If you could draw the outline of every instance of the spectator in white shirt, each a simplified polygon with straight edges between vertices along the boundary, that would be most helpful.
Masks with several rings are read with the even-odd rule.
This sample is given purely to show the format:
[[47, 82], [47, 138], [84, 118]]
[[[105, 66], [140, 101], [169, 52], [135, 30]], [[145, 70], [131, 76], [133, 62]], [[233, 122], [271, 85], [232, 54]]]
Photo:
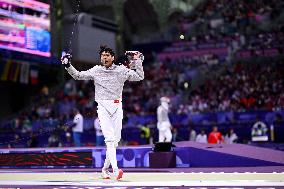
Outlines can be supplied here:
[[81, 135], [83, 132], [83, 117], [80, 113], [78, 109], [74, 109], [73, 111], [75, 116], [74, 116], [72, 128], [73, 136], [73, 140], [74, 144], [76, 147], [80, 147], [81, 145]]
[[189, 129], [189, 141], [196, 141], [196, 132], [193, 127], [190, 126]]
[[231, 128], [227, 134], [226, 134], [225, 138], [225, 142], [226, 144], [230, 144], [237, 143], [238, 137], [232, 128]]
[[202, 128], [201, 133], [198, 134], [196, 138], [196, 142], [203, 143], [207, 143], [207, 136], [204, 130]]

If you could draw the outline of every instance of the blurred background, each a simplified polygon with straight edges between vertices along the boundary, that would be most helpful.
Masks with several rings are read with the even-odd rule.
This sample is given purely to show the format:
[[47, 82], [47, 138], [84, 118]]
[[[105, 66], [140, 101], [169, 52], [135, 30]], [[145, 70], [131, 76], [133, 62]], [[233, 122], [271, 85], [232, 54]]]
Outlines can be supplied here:
[[73, 59], [71, 64], [79, 70], [86, 70], [100, 63], [98, 52], [100, 44], [108, 45], [115, 50], [117, 60], [128, 50], [138, 50], [145, 55], [144, 67], [145, 79], [140, 82], [127, 82], [123, 92], [124, 115], [121, 145], [131, 145], [152, 144], [158, 140], [156, 111], [162, 96], [170, 97], [170, 118], [172, 125], [173, 141], [195, 141], [198, 136], [207, 136], [215, 126], [222, 133], [224, 143], [242, 143], [284, 150], [284, 66], [283, 60], [284, 38], [284, 2], [276, 0], [207, 0], [55, 0], [0, 0], [0, 148], [55, 147], [74, 146], [70, 124], [73, 120], [73, 109], [77, 107], [84, 118], [84, 130], [82, 136], [82, 146], [97, 146], [96, 138], [100, 137], [94, 126], [96, 116], [96, 105], [94, 101], [94, 87], [92, 81], [74, 81], [61, 65], [60, 58], [63, 51], [72, 51]]

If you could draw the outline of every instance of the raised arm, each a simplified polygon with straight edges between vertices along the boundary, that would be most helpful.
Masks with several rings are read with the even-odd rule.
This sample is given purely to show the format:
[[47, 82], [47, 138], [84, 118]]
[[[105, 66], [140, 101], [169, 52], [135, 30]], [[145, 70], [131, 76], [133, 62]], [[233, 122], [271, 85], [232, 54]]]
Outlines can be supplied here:
[[93, 80], [94, 74], [94, 68], [92, 68], [86, 71], [77, 71], [71, 64], [71, 59], [73, 57], [69, 54], [65, 54], [61, 59], [61, 61], [68, 73], [76, 80]]
[[139, 81], [144, 79], [144, 73], [142, 63], [142, 62], [140, 59], [138, 62], [138, 60], [134, 63], [136, 64], [135, 66], [135, 70], [130, 69], [126, 68], [127, 69], [125, 73], [126, 80], [133, 81]]
[[144, 79], [144, 72], [142, 64], [144, 58], [142, 58], [143, 56], [140, 52], [136, 52], [138, 53], [135, 53], [134, 58], [131, 62], [131, 67], [134, 69], [130, 69], [126, 68], [125, 75], [125, 79], [131, 81], [139, 81]]
[[71, 67], [65, 68], [70, 75], [76, 80], [93, 80], [94, 76], [94, 68], [92, 68], [86, 71], [78, 71], [71, 65], [69, 66]]

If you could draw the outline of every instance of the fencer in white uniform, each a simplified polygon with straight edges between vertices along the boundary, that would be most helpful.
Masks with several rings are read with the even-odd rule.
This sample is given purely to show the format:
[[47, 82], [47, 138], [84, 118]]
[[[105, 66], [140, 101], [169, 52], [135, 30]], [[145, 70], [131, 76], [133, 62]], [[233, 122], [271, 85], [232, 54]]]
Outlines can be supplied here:
[[172, 140], [171, 124], [169, 118], [168, 114], [169, 110], [169, 105], [170, 99], [166, 97], [162, 97], [160, 100], [161, 104], [160, 105], [157, 109], [157, 126], [159, 133], [159, 142], [171, 142]]
[[78, 71], [70, 64], [71, 56], [68, 54], [61, 58], [62, 62], [69, 74], [76, 80], [93, 80], [95, 87], [95, 100], [98, 104], [97, 109], [98, 116], [103, 134], [104, 136], [107, 149], [106, 152], [106, 158], [102, 170], [103, 178], [111, 178], [108, 169], [111, 164], [113, 171], [113, 173], [117, 180], [121, 178], [123, 173], [121, 169], [118, 169], [116, 155], [116, 149], [121, 138], [122, 121], [123, 117], [122, 100], [122, 92], [125, 81], [139, 81], [144, 79], [144, 73], [142, 64], [144, 57], [139, 51], [131, 52], [133, 56], [130, 62], [132, 70], [123, 65], [117, 65], [113, 64], [114, 60], [114, 53], [112, 49], [101, 45], [100, 54], [102, 65], [97, 65], [86, 71]]

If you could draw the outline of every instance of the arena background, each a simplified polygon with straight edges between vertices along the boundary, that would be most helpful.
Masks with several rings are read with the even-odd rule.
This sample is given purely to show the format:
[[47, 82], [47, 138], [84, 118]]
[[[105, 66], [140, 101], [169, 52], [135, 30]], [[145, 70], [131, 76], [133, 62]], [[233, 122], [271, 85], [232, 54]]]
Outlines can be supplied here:
[[[284, 38], [284, 1], [273, 0], [269, 1], [261, 0], [117, 0], [0, 0], [0, 169], [0, 187], [28, 188], [93, 187], [202, 187], [206, 188], [227, 187], [241, 187], [246, 188], [267, 187], [284, 188], [284, 120], [284, 66], [283, 60]], [[126, 172], [125, 182], [106, 182], [99, 179], [99, 174], [105, 155], [105, 148], [96, 144], [96, 131], [94, 127], [94, 121], [97, 116], [93, 82], [75, 81], [65, 70], [60, 61], [62, 52], [72, 52], [72, 65], [79, 70], [86, 70], [100, 63], [98, 51], [102, 43], [111, 47], [116, 51], [116, 64], [121, 63], [125, 51], [134, 50], [142, 52], [145, 57], [143, 64], [145, 77], [143, 81], [132, 83], [128, 81], [124, 87], [123, 98], [124, 115], [122, 137], [118, 151], [118, 163]], [[156, 111], [162, 96], [167, 96], [170, 100], [170, 119], [172, 124], [173, 142], [175, 146], [163, 153], [153, 152], [158, 136]], [[79, 108], [84, 118], [84, 131], [82, 137], [82, 147], [74, 147], [70, 125], [73, 119], [73, 108]], [[208, 136], [215, 125], [224, 137], [220, 144], [199, 143], [195, 137], [203, 131]], [[213, 178], [215, 172], [221, 173]], [[233, 132], [237, 138], [232, 139]], [[165, 178], [172, 178], [171, 182]]]

